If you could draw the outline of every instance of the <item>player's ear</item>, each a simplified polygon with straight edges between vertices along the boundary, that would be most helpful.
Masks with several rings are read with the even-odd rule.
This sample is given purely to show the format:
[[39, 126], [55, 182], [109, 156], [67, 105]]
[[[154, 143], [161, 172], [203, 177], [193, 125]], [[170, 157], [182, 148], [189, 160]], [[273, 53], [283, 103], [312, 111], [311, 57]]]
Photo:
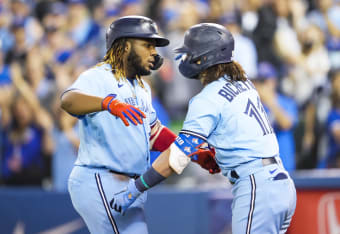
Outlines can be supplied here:
[[131, 40], [127, 40], [125, 44], [124, 52], [127, 53], [129, 53], [131, 50], [132, 45], [132, 41]]

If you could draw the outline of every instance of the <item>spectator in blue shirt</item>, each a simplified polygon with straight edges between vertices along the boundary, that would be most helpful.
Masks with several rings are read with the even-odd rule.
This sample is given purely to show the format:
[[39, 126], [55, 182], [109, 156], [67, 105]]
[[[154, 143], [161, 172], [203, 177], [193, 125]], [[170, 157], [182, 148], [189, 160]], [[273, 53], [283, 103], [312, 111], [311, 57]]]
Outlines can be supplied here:
[[277, 72], [273, 65], [268, 62], [261, 62], [258, 67], [258, 77], [253, 81], [259, 93], [260, 97], [277, 137], [279, 145], [281, 158], [284, 166], [288, 171], [292, 171], [296, 169], [295, 149], [294, 128], [298, 120], [298, 111], [296, 102], [292, 99], [282, 94], [277, 91], [277, 83], [278, 77]]
[[11, 117], [9, 122], [2, 122], [1, 131], [1, 153], [2, 157], [1, 162], [1, 175], [5, 184], [10, 185], [42, 185], [43, 179], [45, 178], [49, 168], [46, 163], [48, 158], [53, 152], [53, 144], [51, 136], [52, 122], [49, 114], [41, 106], [33, 91], [22, 76], [20, 66], [16, 65], [11, 65], [11, 77], [16, 92], [8, 110]]
[[327, 121], [326, 123], [328, 139], [328, 151], [326, 156], [323, 160], [319, 162], [318, 167], [321, 168], [340, 168], [340, 70], [333, 73], [332, 80], [332, 91], [331, 95], [332, 107], [328, 115]]

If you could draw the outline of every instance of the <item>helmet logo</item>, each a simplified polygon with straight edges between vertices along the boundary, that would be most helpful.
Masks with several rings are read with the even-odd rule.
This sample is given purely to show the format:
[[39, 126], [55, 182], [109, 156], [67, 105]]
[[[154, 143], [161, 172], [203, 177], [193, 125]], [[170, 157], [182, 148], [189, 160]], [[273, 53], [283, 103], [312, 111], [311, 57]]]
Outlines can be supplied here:
[[159, 32], [158, 31], [158, 28], [156, 24], [154, 23], [152, 23], [153, 28], [155, 29], [155, 33]]
[[178, 61], [176, 60], [180, 60], [180, 62], [182, 62], [188, 57], [187, 54], [188, 53], [183, 53], [185, 54], [180, 54], [177, 56], [176, 56], [175, 60]]
[[140, 31], [147, 32], [151, 32], [157, 34], [158, 32], [157, 25], [155, 23], [145, 20], [141, 21], [142, 24], [141, 25], [142, 30]]
[[234, 50], [232, 50], [232, 51], [231, 59], [229, 60], [233, 61], [234, 59]]
[[183, 54], [181, 57], [181, 61], [187, 60], [185, 59], [188, 57], [187, 53]]

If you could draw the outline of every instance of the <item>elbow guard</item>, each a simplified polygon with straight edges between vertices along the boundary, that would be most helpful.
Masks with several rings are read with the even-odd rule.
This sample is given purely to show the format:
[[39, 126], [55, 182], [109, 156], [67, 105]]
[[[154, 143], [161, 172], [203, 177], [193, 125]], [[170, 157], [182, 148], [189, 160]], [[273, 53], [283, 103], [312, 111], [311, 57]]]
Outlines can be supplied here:
[[215, 151], [210, 147], [205, 138], [194, 133], [185, 131], [181, 131], [175, 142], [171, 145], [170, 149], [169, 164], [172, 169], [178, 174], [181, 174], [183, 170], [188, 164], [191, 160], [198, 163], [201, 167], [209, 171], [211, 174], [218, 173], [220, 169], [215, 160]]
[[189, 157], [174, 143], [172, 143], [170, 147], [169, 164], [169, 165], [177, 174], [181, 174], [186, 166], [188, 165], [191, 160], [190, 157]]

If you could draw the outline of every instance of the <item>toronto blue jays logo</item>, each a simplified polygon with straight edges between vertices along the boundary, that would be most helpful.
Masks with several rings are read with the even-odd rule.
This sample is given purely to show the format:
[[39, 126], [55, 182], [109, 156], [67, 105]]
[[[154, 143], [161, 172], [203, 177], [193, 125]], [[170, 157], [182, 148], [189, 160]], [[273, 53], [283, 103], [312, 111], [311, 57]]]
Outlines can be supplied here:
[[187, 153], [191, 153], [191, 147], [187, 147], [189, 146], [185, 147], [184, 146], [184, 151], [189, 152]]
[[134, 98], [130, 97], [126, 98], [125, 97], [125, 102], [131, 105], [136, 106], [136, 103]]
[[192, 141], [194, 144], [198, 144], [198, 138], [193, 138]]
[[177, 137], [176, 140], [176, 142], [180, 145], [184, 144], [184, 141], [179, 137]]
[[140, 103], [139, 108], [143, 111], [147, 113], [149, 113], [149, 108], [147, 104], [148, 103], [146, 103], [142, 100], [144, 99], [140, 100]]

